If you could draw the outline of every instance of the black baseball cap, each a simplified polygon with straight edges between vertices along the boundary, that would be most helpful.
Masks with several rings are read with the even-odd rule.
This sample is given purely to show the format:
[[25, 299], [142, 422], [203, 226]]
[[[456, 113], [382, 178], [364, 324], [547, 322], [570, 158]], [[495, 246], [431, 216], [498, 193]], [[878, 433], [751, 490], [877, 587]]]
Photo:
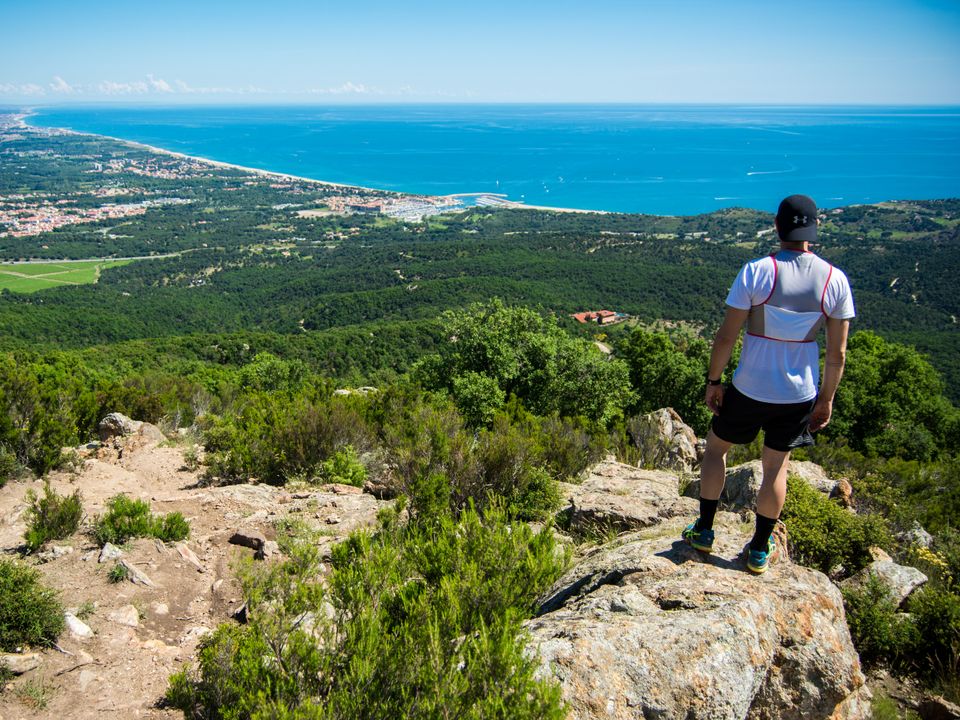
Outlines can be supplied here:
[[786, 198], [780, 203], [776, 217], [778, 232], [781, 241], [797, 243], [815, 241], [817, 237], [817, 208], [815, 202], [808, 196], [797, 194]]

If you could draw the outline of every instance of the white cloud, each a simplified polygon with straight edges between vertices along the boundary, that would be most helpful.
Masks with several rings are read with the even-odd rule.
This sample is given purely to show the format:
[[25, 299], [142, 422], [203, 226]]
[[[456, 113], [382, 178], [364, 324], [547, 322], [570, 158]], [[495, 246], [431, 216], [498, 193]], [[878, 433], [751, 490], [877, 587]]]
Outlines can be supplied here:
[[306, 91], [307, 94], [330, 95], [381, 95], [385, 93], [382, 90], [362, 84], [357, 84], [350, 81], [346, 81], [341, 85], [336, 87], [322, 88], [313, 88]]
[[147, 77], [148, 82], [153, 90], [164, 93], [172, 93], [173, 91], [172, 87], [164, 80], [160, 78], [156, 78], [150, 73]]
[[149, 90], [147, 83], [142, 81], [126, 82], [117, 82], [109, 80], [101, 81], [97, 86], [97, 90], [102, 94], [109, 95], [119, 95], [142, 94], [147, 93]]
[[33, 97], [44, 96], [47, 92], [45, 88], [40, 85], [32, 83], [20, 84], [4, 83], [0, 83], [0, 93], [16, 96], [29, 96]]
[[72, 93], [76, 92], [76, 89], [59, 76], [54, 76], [53, 81], [49, 85], [51, 90], [56, 93], [72, 94]]

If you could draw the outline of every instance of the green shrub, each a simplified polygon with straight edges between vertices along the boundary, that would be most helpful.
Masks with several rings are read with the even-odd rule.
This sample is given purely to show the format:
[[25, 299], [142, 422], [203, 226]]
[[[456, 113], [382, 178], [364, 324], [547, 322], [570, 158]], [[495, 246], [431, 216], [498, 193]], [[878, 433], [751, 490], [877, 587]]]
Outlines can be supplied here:
[[924, 587], [912, 595], [908, 603], [908, 608], [915, 624], [918, 637], [917, 651], [918, 669], [931, 671], [942, 680], [953, 681], [952, 689], [954, 693], [959, 689], [957, 679], [960, 675], [960, 595], [933, 587]]
[[155, 519], [154, 536], [164, 542], [173, 542], [185, 539], [189, 536], [190, 529], [187, 521], [180, 512], [172, 512]]
[[874, 694], [871, 704], [871, 716], [872, 720], [920, 720], [920, 716], [916, 713], [910, 710], [901, 711], [897, 703], [880, 689], [873, 689]]
[[525, 524], [510, 525], [504, 511], [491, 507], [483, 518], [470, 508], [457, 520], [449, 513], [402, 524], [396, 508], [383, 513], [378, 533], [357, 532], [335, 549], [328, 583], [319, 582], [320, 555], [309, 538], [284, 544], [286, 561], [271, 566], [248, 563], [240, 574], [250, 616], [247, 626], [224, 625], [202, 642], [197, 667], [173, 675], [166, 697], [169, 704], [184, 711], [185, 717], [318, 719], [387, 718], [454, 718], [518, 720], [561, 720], [566, 714], [556, 685], [534, 679], [537, 662], [525, 653], [520, 622], [532, 612], [536, 598], [562, 571], [565, 559], [558, 555], [550, 529], [534, 535]]
[[117, 562], [109, 571], [107, 576], [109, 583], [119, 583], [128, 578], [129, 576], [129, 572], [126, 566]]
[[208, 477], [218, 477], [221, 483], [242, 482], [252, 478], [275, 485], [283, 485], [291, 477], [311, 477], [322, 473], [322, 464], [340, 448], [349, 444], [361, 452], [370, 445], [367, 426], [358, 408], [366, 401], [362, 398], [329, 398], [318, 391], [307, 391], [293, 398], [286, 394], [252, 393], [238, 401], [233, 414], [213, 419], [204, 436]]
[[32, 490], [26, 494], [29, 505], [27, 512], [27, 530], [24, 536], [28, 550], [34, 551], [48, 541], [67, 538], [77, 530], [83, 515], [82, 498], [79, 489], [68, 496], [61, 496], [53, 490], [49, 483], [45, 483], [43, 496], [38, 498]]
[[0, 558], [0, 650], [12, 652], [22, 645], [49, 646], [55, 643], [64, 626], [64, 611], [55, 592], [42, 584], [39, 572], [16, 561]]
[[899, 663], [909, 656], [916, 642], [916, 629], [908, 616], [897, 612], [897, 606], [891, 597], [889, 587], [878, 577], [871, 575], [862, 587], [843, 591], [847, 621], [854, 644], [862, 660], [867, 663]]
[[96, 519], [94, 526], [94, 535], [100, 546], [107, 543], [122, 544], [134, 537], [153, 537], [167, 542], [185, 539], [189, 534], [189, 525], [180, 512], [176, 512], [161, 516], [151, 514], [149, 503], [142, 500], [134, 500], [123, 494], [112, 497], [108, 504], [106, 514]]
[[482, 508], [493, 502], [503, 501], [511, 516], [522, 520], [541, 520], [551, 515], [560, 505], [560, 494], [558, 486], [550, 474], [539, 465], [537, 449], [532, 438], [519, 427], [510, 423], [505, 415], [498, 415], [491, 430], [482, 431], [476, 443], [475, 452], [480, 470], [479, 474], [470, 478], [474, 485], [460, 488], [465, 501], [472, 501]]
[[473, 427], [480, 427], [489, 426], [495, 415], [502, 407], [505, 401], [505, 395], [499, 386], [496, 379], [482, 374], [470, 371], [452, 379], [451, 387], [452, 396], [467, 423]]
[[564, 417], [554, 414], [540, 421], [535, 438], [537, 453], [546, 469], [554, 479], [569, 482], [579, 482], [581, 474], [589, 467], [601, 459], [606, 449], [606, 438], [603, 432], [591, 432], [591, 427], [584, 419]]
[[787, 497], [781, 517], [788, 529], [791, 556], [799, 563], [827, 572], [840, 565], [850, 574], [870, 563], [869, 547], [874, 546], [890, 546], [889, 530], [883, 518], [875, 515], [855, 515], [831, 500], [802, 480], [791, 477], [788, 481]]
[[2, 488], [7, 482], [16, 478], [21, 473], [21, 467], [14, 453], [10, 452], [4, 445], [0, 444], [0, 488]]
[[362, 487], [367, 477], [366, 469], [352, 445], [346, 445], [333, 454], [330, 458], [323, 462], [321, 476], [324, 481], [330, 483], [338, 483]]

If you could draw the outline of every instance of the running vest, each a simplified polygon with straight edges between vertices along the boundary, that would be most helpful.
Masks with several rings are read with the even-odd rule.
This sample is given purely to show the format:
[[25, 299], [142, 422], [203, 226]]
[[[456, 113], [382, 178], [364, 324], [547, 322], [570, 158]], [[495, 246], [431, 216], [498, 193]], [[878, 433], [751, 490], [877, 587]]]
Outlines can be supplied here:
[[802, 343], [815, 342], [818, 333], [826, 318], [824, 299], [833, 270], [832, 265], [811, 252], [795, 253], [787, 250], [797, 257], [777, 262], [776, 253], [769, 255], [774, 267], [773, 288], [764, 302], [750, 307], [747, 323], [747, 334], [776, 341]]

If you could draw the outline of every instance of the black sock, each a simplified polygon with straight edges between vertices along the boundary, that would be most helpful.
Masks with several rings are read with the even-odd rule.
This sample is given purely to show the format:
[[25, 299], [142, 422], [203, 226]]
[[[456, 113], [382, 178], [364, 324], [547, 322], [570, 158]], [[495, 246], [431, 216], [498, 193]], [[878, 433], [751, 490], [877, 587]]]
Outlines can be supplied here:
[[766, 551], [768, 548], [768, 542], [772, 534], [774, 528], [777, 522], [777, 518], [769, 518], [758, 513], [756, 516], [756, 528], [754, 536], [750, 543], [750, 549], [757, 551]]
[[698, 531], [712, 529], [719, 502], [717, 499], [712, 500], [700, 497], [700, 515], [695, 528]]

